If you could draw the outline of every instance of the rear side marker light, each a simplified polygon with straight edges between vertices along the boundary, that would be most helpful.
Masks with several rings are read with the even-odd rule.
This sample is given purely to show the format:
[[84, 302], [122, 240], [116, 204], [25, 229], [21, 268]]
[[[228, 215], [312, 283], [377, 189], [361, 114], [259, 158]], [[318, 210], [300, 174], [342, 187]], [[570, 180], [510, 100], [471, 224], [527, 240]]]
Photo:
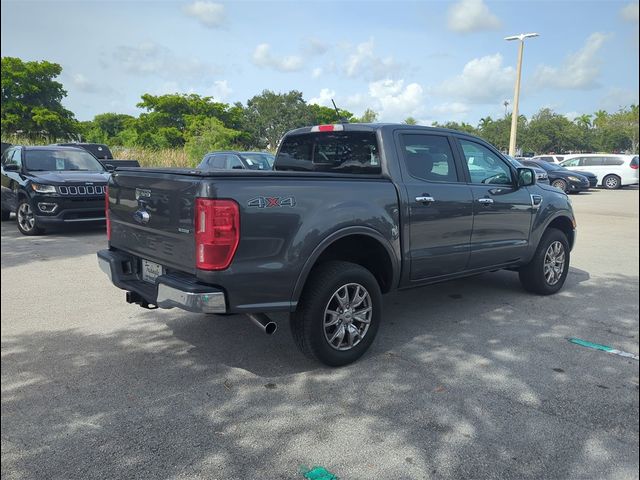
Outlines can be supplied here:
[[232, 200], [216, 200], [201, 198], [197, 198], [195, 208], [195, 222], [196, 268], [204, 270], [225, 270], [230, 264], [238, 247], [240, 236], [240, 214], [238, 204]]

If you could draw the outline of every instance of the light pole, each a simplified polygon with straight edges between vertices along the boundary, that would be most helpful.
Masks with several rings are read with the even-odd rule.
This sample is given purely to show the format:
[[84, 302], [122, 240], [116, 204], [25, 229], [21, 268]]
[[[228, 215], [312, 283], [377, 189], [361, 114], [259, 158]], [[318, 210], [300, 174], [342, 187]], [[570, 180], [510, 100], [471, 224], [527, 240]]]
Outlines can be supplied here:
[[510, 136], [509, 153], [510, 156], [515, 156], [517, 130], [520, 87], [522, 63], [524, 44], [524, 40], [527, 38], [539, 36], [539, 33], [529, 33], [525, 34], [521, 34], [507, 37], [504, 39], [508, 41], [518, 40], [520, 41], [515, 85], [513, 104], [511, 128]]

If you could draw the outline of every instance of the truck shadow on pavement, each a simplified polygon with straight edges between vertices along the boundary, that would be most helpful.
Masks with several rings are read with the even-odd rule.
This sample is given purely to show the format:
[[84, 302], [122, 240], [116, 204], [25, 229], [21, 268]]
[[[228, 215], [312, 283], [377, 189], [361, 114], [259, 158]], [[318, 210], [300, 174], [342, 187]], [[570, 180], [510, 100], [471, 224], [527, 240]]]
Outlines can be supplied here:
[[93, 334], [79, 329], [36, 332], [2, 337], [2, 478], [137, 478], [299, 478], [299, 465], [323, 465], [342, 478], [615, 478], [638, 476], [638, 367], [635, 361], [571, 345], [565, 338], [573, 335], [637, 352], [638, 332], [637, 277], [617, 275], [590, 281], [588, 273], [572, 268], [565, 291], [553, 297], [532, 296], [520, 290], [514, 273], [504, 272], [391, 294], [385, 298], [385, 321], [371, 351], [360, 362], [338, 369], [327, 369], [302, 358], [295, 349], [285, 326], [271, 339], [241, 318], [146, 312], [130, 328]]

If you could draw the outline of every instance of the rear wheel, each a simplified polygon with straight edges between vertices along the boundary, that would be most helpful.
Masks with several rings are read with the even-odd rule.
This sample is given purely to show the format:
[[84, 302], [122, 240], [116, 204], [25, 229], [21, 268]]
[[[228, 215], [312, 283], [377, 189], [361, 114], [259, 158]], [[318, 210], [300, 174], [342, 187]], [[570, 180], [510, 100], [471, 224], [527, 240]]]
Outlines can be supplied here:
[[43, 229], [37, 226], [36, 218], [33, 209], [27, 199], [21, 199], [16, 212], [16, 218], [18, 230], [23, 234], [28, 236], [39, 235], [45, 232]]
[[549, 228], [544, 234], [539, 244], [535, 254], [530, 263], [523, 267], [519, 271], [519, 277], [522, 284], [525, 289], [531, 292], [543, 295], [548, 295], [553, 294], [560, 290], [564, 284], [569, 271], [570, 259], [570, 249], [566, 235], [560, 230], [553, 228]]
[[359, 265], [340, 261], [332, 261], [320, 265], [312, 273], [301, 296], [296, 312], [292, 313], [290, 323], [293, 336], [298, 348], [307, 356], [330, 366], [339, 366], [349, 364], [361, 357], [373, 342], [380, 324], [381, 316], [382, 297], [378, 283], [370, 271]]
[[616, 175], [607, 175], [603, 180], [603, 186], [607, 189], [617, 189], [621, 187], [621, 182], [620, 178]]
[[557, 179], [552, 182], [552, 186], [553, 186], [565, 192], [567, 192], [568, 188], [568, 186], [567, 182], [561, 179]]

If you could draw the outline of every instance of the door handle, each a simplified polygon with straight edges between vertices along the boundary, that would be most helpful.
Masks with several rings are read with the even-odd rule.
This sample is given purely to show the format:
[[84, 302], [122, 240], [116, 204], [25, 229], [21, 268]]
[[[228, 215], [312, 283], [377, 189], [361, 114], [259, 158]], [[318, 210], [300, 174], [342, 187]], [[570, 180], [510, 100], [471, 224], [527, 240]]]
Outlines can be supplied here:
[[426, 204], [430, 204], [435, 202], [435, 200], [433, 197], [429, 196], [419, 196], [415, 197], [415, 199], [417, 202]]
[[494, 203], [494, 200], [490, 198], [481, 198], [477, 200], [479, 201], [478, 202], [484, 205], [489, 205]]

